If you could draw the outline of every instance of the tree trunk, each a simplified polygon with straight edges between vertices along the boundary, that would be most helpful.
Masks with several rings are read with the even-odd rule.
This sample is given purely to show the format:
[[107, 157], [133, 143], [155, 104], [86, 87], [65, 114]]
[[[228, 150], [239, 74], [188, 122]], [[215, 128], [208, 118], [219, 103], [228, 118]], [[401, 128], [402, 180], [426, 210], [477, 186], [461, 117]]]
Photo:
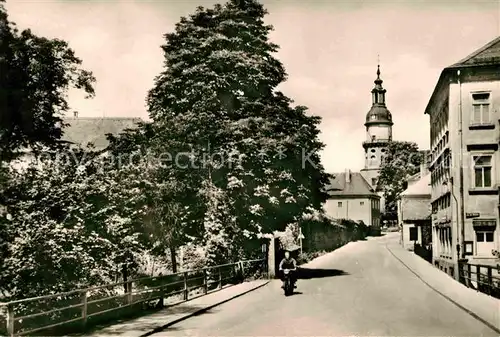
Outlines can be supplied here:
[[123, 263], [125, 264], [122, 264], [122, 272], [124, 289], [125, 293], [128, 293], [129, 290], [127, 282], [128, 278], [128, 267], [127, 263]]
[[176, 251], [175, 247], [169, 247], [171, 259], [172, 267], [172, 271], [173, 273], [177, 273], [177, 266]]

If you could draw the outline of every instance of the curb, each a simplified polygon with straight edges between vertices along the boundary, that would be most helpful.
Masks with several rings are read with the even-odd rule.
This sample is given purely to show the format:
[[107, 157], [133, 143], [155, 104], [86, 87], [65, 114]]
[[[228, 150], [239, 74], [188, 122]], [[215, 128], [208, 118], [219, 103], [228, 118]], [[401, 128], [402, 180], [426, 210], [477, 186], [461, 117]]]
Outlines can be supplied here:
[[495, 332], [500, 334], [500, 328], [495, 326], [472, 311], [468, 309], [454, 300], [450, 297], [444, 294], [431, 285], [427, 282], [419, 275], [414, 271], [398, 257], [396, 255], [387, 245], [385, 245], [386, 249], [390, 252], [392, 256], [396, 259], [402, 264], [421, 281], [425, 284], [431, 289], [458, 307], [474, 318], [487, 326]]
[[200, 309], [186, 315], [180, 318], [171, 321], [150, 331], [139, 336], [140, 337], [146, 337], [151, 335], [162, 331], [171, 326], [187, 319], [205, 312], [213, 308], [223, 304], [249, 293], [265, 286], [270, 283], [271, 280], [267, 280], [267, 281], [250, 289], [224, 300], [211, 305]]

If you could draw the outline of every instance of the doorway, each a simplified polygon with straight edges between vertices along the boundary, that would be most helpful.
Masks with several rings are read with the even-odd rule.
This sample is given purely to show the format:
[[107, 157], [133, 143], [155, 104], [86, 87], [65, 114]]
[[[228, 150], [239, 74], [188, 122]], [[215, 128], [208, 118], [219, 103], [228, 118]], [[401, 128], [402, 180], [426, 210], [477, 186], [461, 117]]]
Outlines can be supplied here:
[[492, 250], [495, 249], [494, 238], [494, 231], [492, 230], [479, 230], [477, 231], [476, 232], [476, 255], [479, 256], [491, 256], [492, 254]]

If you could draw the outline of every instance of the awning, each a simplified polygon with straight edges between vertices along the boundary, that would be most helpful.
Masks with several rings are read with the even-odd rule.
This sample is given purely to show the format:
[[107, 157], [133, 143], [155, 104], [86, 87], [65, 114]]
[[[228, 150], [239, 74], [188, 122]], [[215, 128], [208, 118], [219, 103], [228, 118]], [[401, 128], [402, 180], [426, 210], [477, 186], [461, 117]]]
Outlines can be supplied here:
[[496, 219], [474, 219], [473, 222], [473, 227], [496, 227], [497, 224]]

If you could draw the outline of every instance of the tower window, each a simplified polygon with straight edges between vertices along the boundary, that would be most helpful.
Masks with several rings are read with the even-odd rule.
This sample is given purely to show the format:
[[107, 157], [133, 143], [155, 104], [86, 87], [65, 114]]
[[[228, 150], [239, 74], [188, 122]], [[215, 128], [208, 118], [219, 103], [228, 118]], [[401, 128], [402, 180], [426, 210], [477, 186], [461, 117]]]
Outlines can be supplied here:
[[382, 154], [383, 153], [387, 151], [383, 148], [384, 149], [381, 149]]
[[376, 152], [375, 149], [371, 149], [371, 152], [374, 153]]

